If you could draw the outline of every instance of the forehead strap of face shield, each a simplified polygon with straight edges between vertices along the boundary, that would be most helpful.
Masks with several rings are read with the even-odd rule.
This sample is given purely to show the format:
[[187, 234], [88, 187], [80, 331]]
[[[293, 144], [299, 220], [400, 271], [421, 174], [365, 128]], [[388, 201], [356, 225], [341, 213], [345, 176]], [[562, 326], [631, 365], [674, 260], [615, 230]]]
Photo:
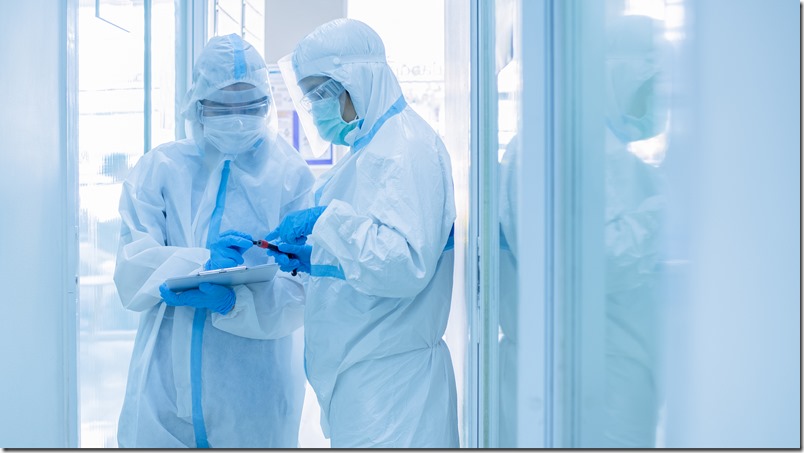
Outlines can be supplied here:
[[267, 96], [268, 95], [256, 87], [252, 87], [244, 90], [230, 90], [222, 89], [214, 91], [204, 98], [222, 104], [237, 104], [255, 101]]

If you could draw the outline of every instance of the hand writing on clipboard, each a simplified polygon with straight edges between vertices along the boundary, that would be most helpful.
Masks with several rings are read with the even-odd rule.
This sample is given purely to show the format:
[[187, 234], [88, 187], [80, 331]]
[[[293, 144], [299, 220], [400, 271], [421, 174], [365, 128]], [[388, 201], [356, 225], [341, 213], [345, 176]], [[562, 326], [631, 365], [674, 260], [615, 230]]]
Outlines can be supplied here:
[[[290, 259], [299, 259], [295, 254], [282, 251], [275, 245], [264, 240], [260, 239], [261, 240], [252, 240], [253, 244], [261, 248], [267, 249], [273, 252], [280, 253], [286, 255]], [[293, 269], [290, 275], [297, 276], [297, 269]]]

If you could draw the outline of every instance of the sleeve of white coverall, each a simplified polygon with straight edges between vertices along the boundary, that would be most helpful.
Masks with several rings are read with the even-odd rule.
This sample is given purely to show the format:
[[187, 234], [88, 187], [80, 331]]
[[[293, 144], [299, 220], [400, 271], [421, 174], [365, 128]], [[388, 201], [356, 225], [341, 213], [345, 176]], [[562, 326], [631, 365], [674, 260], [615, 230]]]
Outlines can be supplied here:
[[607, 221], [605, 230], [606, 252], [606, 281], [608, 291], [613, 292], [629, 290], [639, 286], [646, 280], [656, 273], [655, 267], [658, 260], [660, 240], [659, 231], [661, 224], [661, 213], [663, 205], [663, 199], [659, 196], [651, 196], [643, 201], [637, 209], [630, 211], [620, 212], [613, 218]]
[[[122, 304], [128, 309], [135, 311], [143, 311], [160, 302], [161, 298], [158, 288], [167, 278], [190, 274], [200, 269], [209, 258], [209, 251], [203, 248], [166, 246], [165, 217], [164, 203], [161, 196], [147, 196], [143, 190], [128, 180], [123, 184], [120, 201], [121, 229], [114, 279]], [[134, 178], [144, 172], [135, 170], [132, 174]]]
[[[280, 271], [271, 282], [235, 286], [236, 302], [232, 310], [226, 314], [213, 313], [211, 317], [213, 326], [219, 329], [239, 336], [257, 339], [274, 339], [287, 336], [303, 325], [305, 294], [303, 285], [305, 277], [301, 273], [295, 277]], [[279, 219], [289, 212], [307, 208], [311, 205], [310, 191], [314, 181], [314, 177], [305, 163], [299, 159], [294, 168], [286, 171], [287, 180], [285, 186], [293, 188], [294, 192], [290, 194], [291, 200], [280, 208]]]
[[354, 288], [363, 293], [383, 297], [413, 297], [424, 289], [432, 277], [446, 242], [444, 230], [446, 191], [453, 188], [446, 187], [437, 151], [432, 151], [415, 155], [398, 155], [393, 158], [383, 158], [365, 154], [357, 172], [356, 192], [373, 200], [366, 211], [358, 213], [349, 202], [336, 199], [332, 200], [315, 225], [312, 236], [315, 247], [320, 247], [337, 258], [346, 279]]

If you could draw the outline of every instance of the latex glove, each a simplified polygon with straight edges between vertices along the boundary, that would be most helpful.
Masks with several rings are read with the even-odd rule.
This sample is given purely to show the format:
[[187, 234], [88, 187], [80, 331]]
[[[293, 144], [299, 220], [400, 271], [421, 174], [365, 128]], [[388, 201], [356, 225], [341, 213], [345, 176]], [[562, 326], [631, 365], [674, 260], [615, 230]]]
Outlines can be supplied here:
[[306, 237], [310, 235], [317, 220], [327, 207], [325, 206], [318, 206], [303, 210], [291, 212], [284, 217], [280, 223], [280, 225], [266, 236], [265, 240], [272, 241], [278, 238], [283, 242], [290, 244], [295, 244], [300, 245], [306, 243]]
[[220, 235], [218, 239], [210, 246], [210, 259], [205, 263], [204, 268], [206, 270], [218, 269], [238, 266], [244, 263], [243, 253], [253, 246], [252, 237], [248, 234], [233, 230], [228, 230]]
[[[295, 266], [294, 269], [301, 272], [305, 272], [309, 274], [311, 271], [311, 260], [312, 246], [304, 244], [301, 245], [284, 243], [278, 243], [277, 246], [281, 251], [295, 256], [296, 257], [288, 260], [288, 266]], [[280, 269], [282, 268], [282, 264], [280, 262]]]
[[222, 314], [226, 314], [234, 307], [236, 298], [234, 291], [226, 286], [219, 285], [205, 282], [200, 284], [199, 288], [176, 293], [167, 288], [167, 284], [163, 283], [159, 288], [161, 296], [165, 303], [172, 306], [188, 306], [198, 308], [205, 308]]
[[295, 255], [289, 256], [285, 253], [273, 251], [274, 250], [267, 249], [266, 252], [269, 256], [273, 257], [275, 261], [280, 267], [281, 270], [285, 272], [291, 273], [295, 276], [297, 269], [301, 266], [300, 262]]

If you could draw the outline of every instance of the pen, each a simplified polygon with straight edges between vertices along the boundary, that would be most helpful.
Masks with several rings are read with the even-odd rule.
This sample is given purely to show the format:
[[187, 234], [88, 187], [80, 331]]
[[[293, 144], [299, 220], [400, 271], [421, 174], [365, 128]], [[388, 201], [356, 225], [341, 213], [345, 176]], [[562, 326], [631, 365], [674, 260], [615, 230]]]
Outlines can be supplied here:
[[[296, 255], [289, 253], [281, 251], [277, 246], [267, 241], [261, 239], [259, 240], [252, 240], [253, 244], [261, 248], [267, 249], [275, 252], [282, 253], [286, 255], [291, 259], [297, 259]], [[298, 271], [295, 268], [291, 273], [291, 275], [296, 276]]]

